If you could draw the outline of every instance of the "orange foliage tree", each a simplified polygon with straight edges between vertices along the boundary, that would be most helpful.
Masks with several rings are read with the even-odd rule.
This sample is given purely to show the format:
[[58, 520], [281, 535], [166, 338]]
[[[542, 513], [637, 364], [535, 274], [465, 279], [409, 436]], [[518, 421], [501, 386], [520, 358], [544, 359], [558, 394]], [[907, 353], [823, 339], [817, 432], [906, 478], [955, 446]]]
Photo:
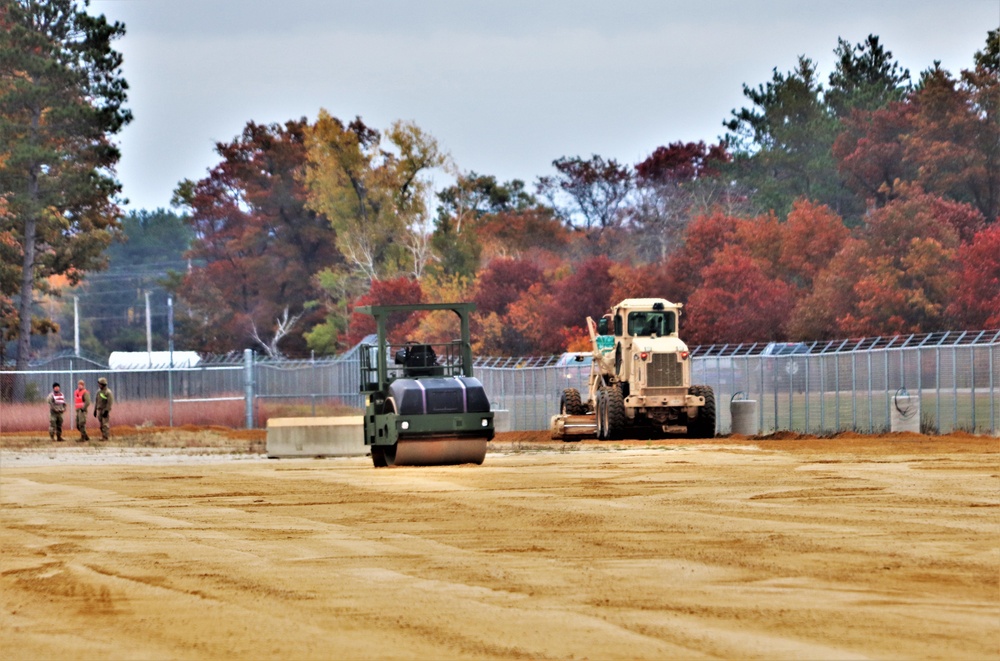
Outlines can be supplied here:
[[805, 338], [925, 332], [946, 329], [952, 322], [947, 313], [949, 298], [956, 284], [956, 257], [963, 233], [982, 224], [982, 218], [974, 208], [909, 191], [907, 197], [898, 199], [870, 213], [857, 240], [848, 240], [826, 268], [816, 276], [813, 289], [796, 308], [788, 327], [794, 336]]
[[956, 286], [947, 312], [965, 329], [993, 329], [1000, 328], [1000, 224], [995, 224], [977, 233], [972, 241], [963, 245], [958, 252], [957, 258], [959, 269]]
[[784, 281], [768, 275], [769, 264], [751, 256], [744, 246], [728, 245], [717, 253], [712, 263], [704, 269], [702, 285], [691, 296], [688, 302], [685, 336], [688, 342], [695, 344], [750, 342], [768, 339], [785, 339], [784, 325], [795, 302], [793, 288]]

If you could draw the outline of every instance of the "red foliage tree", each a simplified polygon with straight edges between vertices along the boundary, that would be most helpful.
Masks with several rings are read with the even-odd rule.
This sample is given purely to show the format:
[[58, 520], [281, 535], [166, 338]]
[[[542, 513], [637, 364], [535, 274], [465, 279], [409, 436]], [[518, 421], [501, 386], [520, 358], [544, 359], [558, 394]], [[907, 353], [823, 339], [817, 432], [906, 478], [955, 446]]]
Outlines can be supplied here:
[[673, 301], [687, 302], [702, 280], [702, 271], [713, 262], [716, 252], [735, 241], [736, 232], [740, 219], [719, 213], [696, 217], [688, 226], [684, 245], [672, 254], [662, 268], [665, 290], [665, 297]]
[[827, 266], [832, 258], [843, 246], [849, 235], [849, 231], [844, 225], [842, 219], [827, 206], [804, 200], [798, 200], [793, 205], [792, 209], [783, 225], [778, 258], [781, 270], [789, 282], [807, 290], [811, 289], [816, 275]]
[[790, 285], [767, 274], [768, 266], [752, 257], [741, 246], [729, 245], [718, 251], [713, 262], [703, 270], [703, 283], [691, 296], [688, 302], [685, 330], [686, 341], [693, 344], [705, 344], [725, 342], [734, 343], [785, 339], [784, 326], [795, 303], [794, 290]]
[[975, 72], [963, 72], [963, 82], [955, 80], [948, 72], [936, 67], [925, 73], [920, 87], [913, 99], [918, 109], [911, 130], [904, 139], [904, 159], [916, 166], [916, 181], [926, 191], [973, 204], [990, 220], [996, 219], [1000, 210], [1000, 104], [996, 100], [1000, 94], [1000, 66], [995, 52], [992, 57], [976, 57], [981, 61]]
[[940, 331], [948, 325], [946, 309], [955, 280], [955, 257], [959, 242], [959, 231], [977, 216], [975, 210], [960, 208], [925, 195], [918, 194], [895, 200], [868, 215], [867, 222], [858, 240], [849, 240], [815, 278], [813, 291], [796, 307], [788, 329], [798, 337], [809, 338]]
[[904, 160], [903, 139], [912, 129], [916, 107], [909, 102], [892, 102], [888, 106], [873, 111], [855, 110], [843, 122], [843, 130], [834, 141], [832, 152], [840, 172], [851, 189], [874, 206], [881, 206], [898, 196], [894, 188], [898, 182], [912, 180], [916, 175], [912, 164]]
[[534, 284], [543, 279], [543, 273], [533, 262], [506, 258], [497, 258], [479, 273], [474, 300], [478, 315], [483, 316], [493, 313], [502, 316], [506, 314], [509, 306]]
[[636, 166], [636, 174], [643, 185], [691, 181], [704, 177], [718, 176], [720, 167], [731, 160], [724, 144], [722, 143], [707, 147], [703, 141], [683, 143], [678, 141], [665, 146], [657, 147], [650, 156]]
[[957, 258], [959, 265], [957, 284], [947, 311], [959, 328], [974, 329], [993, 329], [1000, 328], [1000, 225], [996, 223], [974, 235], [974, 239], [959, 249]]
[[[374, 333], [378, 330], [373, 316], [352, 311], [357, 307], [364, 305], [402, 305], [419, 304], [424, 302], [424, 295], [419, 281], [404, 276], [388, 280], [373, 280], [369, 292], [357, 299], [351, 307], [351, 312], [346, 339], [347, 346], [354, 346], [368, 335]], [[399, 343], [408, 340], [421, 323], [422, 313], [394, 313], [389, 316], [387, 323], [387, 331], [390, 342]]]
[[516, 301], [510, 305], [508, 313], [504, 318], [507, 333], [503, 348], [508, 355], [543, 355], [561, 353], [565, 348], [567, 339], [564, 326], [553, 322], [551, 313], [558, 308], [557, 300], [545, 282], [537, 282]]
[[569, 329], [586, 329], [586, 316], [598, 317], [607, 312], [613, 303], [614, 288], [613, 263], [608, 257], [598, 256], [587, 259], [578, 266], [572, 274], [554, 283], [552, 288], [555, 306], [549, 313], [550, 324]]
[[199, 182], [182, 181], [176, 197], [190, 210], [190, 222], [198, 235], [189, 254], [196, 264], [186, 275], [179, 293], [194, 312], [184, 326], [198, 337], [198, 346], [210, 351], [224, 352], [254, 346], [253, 337], [269, 335], [285, 308], [293, 315], [315, 315], [314, 319], [301, 319], [280, 345], [290, 355], [308, 355], [302, 333], [323, 314], [305, 312], [305, 302], [320, 298], [313, 275], [341, 261], [330, 224], [324, 217], [305, 209], [305, 191], [300, 180], [305, 161], [304, 129], [305, 119], [280, 125], [247, 124], [242, 134], [232, 142], [217, 144], [216, 149], [222, 160]]
[[550, 210], [540, 207], [532, 207], [528, 209], [505, 211], [483, 216], [475, 226], [475, 231], [483, 250], [484, 259], [502, 255], [536, 255], [540, 253], [558, 251], [568, 244], [570, 232]]

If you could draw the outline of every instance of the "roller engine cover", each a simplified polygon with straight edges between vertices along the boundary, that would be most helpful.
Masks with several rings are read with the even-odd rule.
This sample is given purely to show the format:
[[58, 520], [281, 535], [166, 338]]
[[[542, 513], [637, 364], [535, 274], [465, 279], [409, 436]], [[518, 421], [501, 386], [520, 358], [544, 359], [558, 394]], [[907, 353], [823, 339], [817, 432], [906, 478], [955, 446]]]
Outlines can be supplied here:
[[389, 394], [396, 403], [398, 415], [407, 415], [489, 412], [490, 405], [482, 383], [475, 377], [456, 376], [413, 379], [403, 378], [397, 379], [389, 385]]

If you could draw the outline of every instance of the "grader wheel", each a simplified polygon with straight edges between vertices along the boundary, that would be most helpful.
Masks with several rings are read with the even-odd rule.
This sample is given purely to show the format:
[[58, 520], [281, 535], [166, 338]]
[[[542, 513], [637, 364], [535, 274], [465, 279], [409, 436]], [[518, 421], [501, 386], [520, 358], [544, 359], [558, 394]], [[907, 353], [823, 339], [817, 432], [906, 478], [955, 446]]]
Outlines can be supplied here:
[[703, 396], [705, 400], [705, 405], [701, 407], [696, 417], [688, 420], [687, 433], [688, 438], [714, 438], [716, 427], [716, 406], [714, 392], [710, 386], [690, 386], [689, 394], [697, 396]]
[[560, 413], [563, 415], [581, 415], [586, 413], [586, 408], [582, 401], [579, 391], [575, 388], [568, 388], [563, 391], [560, 404]]

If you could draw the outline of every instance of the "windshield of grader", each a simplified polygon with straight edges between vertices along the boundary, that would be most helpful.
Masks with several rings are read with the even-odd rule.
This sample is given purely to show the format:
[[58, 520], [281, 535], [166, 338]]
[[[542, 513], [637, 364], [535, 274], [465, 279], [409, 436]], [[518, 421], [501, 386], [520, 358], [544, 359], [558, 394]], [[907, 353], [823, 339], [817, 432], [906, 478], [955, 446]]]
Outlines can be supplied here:
[[662, 336], [671, 334], [676, 331], [676, 315], [671, 311], [652, 311], [642, 311], [628, 312], [628, 334], [634, 336]]

